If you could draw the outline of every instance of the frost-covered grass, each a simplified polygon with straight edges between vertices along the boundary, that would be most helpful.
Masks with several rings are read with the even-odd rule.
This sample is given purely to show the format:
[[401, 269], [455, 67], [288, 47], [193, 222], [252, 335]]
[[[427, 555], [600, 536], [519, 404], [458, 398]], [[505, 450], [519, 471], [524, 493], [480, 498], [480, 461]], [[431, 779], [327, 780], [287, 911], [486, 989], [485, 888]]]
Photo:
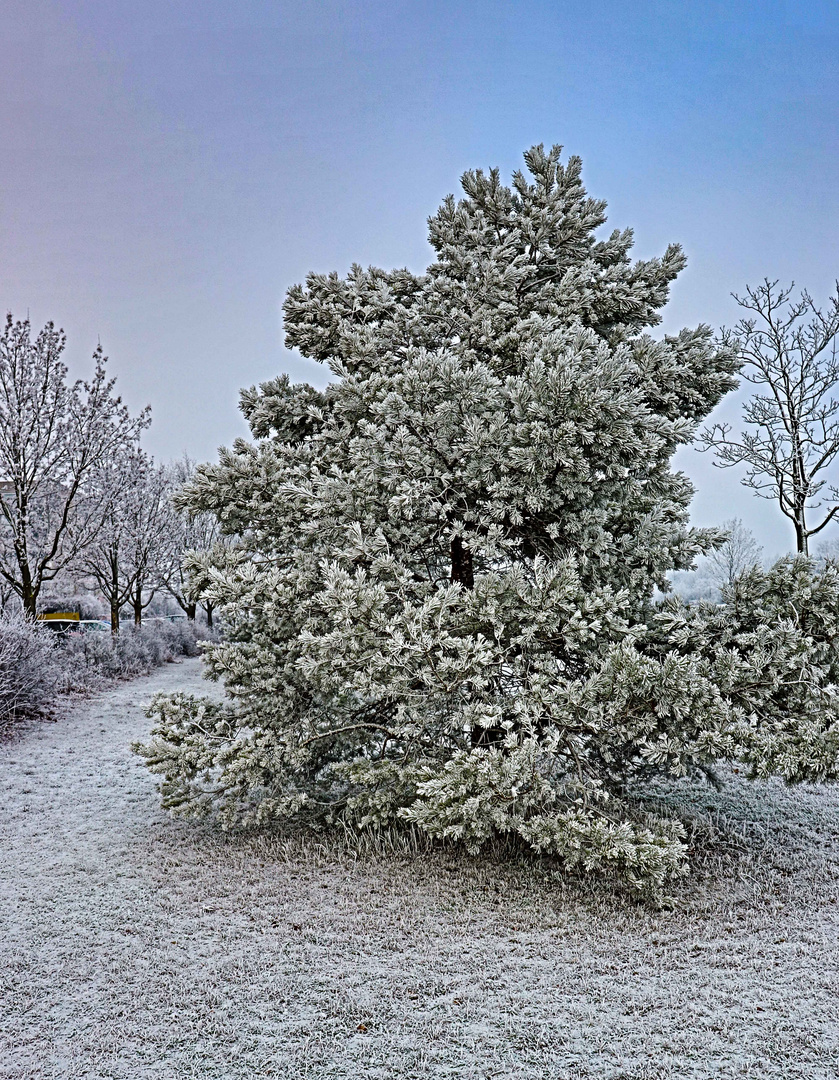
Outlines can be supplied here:
[[368, 1078], [604, 1078], [630, 1080], [679, 1077], [834, 1078], [839, 1072], [839, 790], [748, 783], [732, 772], [722, 789], [658, 790], [662, 800], [678, 799], [693, 812], [694, 877], [682, 883], [670, 909], [654, 911], [588, 883], [568, 881], [534, 858], [505, 860], [501, 851], [474, 858], [398, 836], [360, 843], [341, 835], [227, 837], [169, 819], [158, 807], [152, 778], [127, 747], [149, 729], [142, 707], [155, 690], [198, 689], [200, 661], [187, 660], [83, 702], [57, 723], [35, 725], [0, 750], [6, 809], [0, 819], [0, 1076], [6, 1080], [57, 1078]]

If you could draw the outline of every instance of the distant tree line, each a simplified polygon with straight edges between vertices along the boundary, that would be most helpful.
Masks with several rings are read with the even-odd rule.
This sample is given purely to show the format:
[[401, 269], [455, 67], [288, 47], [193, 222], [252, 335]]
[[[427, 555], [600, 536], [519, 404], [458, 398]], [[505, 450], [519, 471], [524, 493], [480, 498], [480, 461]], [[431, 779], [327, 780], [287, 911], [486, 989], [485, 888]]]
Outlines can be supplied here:
[[[101, 597], [109, 613], [113, 634], [119, 631], [121, 612], [128, 607], [137, 626], [151, 603], [162, 593], [170, 596], [193, 620], [202, 601], [199, 591], [183, 568], [185, 553], [192, 549], [207, 551], [221, 540], [215, 515], [180, 510], [175, 495], [191, 477], [196, 464], [186, 457], [170, 465], [157, 464], [140, 446], [140, 437], [152, 420], [148, 407], [133, 417], [116, 392], [101, 345], [94, 351], [92, 379], [70, 383], [62, 357], [67, 338], [50, 322], [34, 337], [28, 319], [15, 321], [9, 313], [0, 340], [0, 580], [4, 607], [16, 597], [25, 613], [33, 618], [48, 596], [61, 592], [67, 580], [85, 578]], [[211, 625], [213, 606], [204, 604]]]

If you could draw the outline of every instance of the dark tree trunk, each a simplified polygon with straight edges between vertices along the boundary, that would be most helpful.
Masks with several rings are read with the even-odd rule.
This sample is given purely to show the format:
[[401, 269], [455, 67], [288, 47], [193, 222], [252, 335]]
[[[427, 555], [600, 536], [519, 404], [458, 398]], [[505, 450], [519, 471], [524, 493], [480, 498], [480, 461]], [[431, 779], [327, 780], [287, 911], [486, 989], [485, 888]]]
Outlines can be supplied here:
[[798, 554], [809, 555], [808, 544], [808, 538], [805, 523], [803, 517], [797, 518], [794, 523], [795, 526], [797, 550]]
[[[474, 573], [472, 552], [464, 543], [461, 537], [455, 536], [451, 543], [451, 572], [450, 579], [453, 583], [458, 582], [466, 589], [471, 591], [474, 587]], [[471, 728], [470, 737], [471, 748], [493, 746], [502, 742], [506, 734], [503, 728], [497, 727], [484, 728], [479, 726]]]
[[38, 591], [34, 586], [28, 566], [23, 562], [21, 566], [21, 583], [22, 587], [21, 594], [22, 605], [26, 614], [34, 619], [37, 613], [37, 607]]
[[133, 604], [134, 616], [134, 625], [139, 628], [142, 624], [142, 614], [143, 610], [142, 601], [142, 595], [138, 596], [135, 596]]
[[466, 590], [471, 590], [474, 586], [474, 578], [472, 554], [470, 549], [464, 544], [461, 537], [455, 536], [451, 543], [451, 575], [450, 579], [453, 583], [458, 582], [462, 584]]
[[190, 621], [194, 621], [196, 616], [197, 604], [193, 602], [194, 603], [186, 603], [185, 608], [187, 616]]
[[213, 607], [214, 607], [212, 603], [204, 603], [207, 619], [207, 625], [209, 629], [213, 629]]
[[110, 566], [111, 576], [109, 584], [110, 594], [109, 598], [110, 602], [111, 618], [111, 631], [112, 635], [119, 635], [120, 607], [120, 595], [119, 580], [118, 559], [116, 553], [112, 551], [110, 562]]

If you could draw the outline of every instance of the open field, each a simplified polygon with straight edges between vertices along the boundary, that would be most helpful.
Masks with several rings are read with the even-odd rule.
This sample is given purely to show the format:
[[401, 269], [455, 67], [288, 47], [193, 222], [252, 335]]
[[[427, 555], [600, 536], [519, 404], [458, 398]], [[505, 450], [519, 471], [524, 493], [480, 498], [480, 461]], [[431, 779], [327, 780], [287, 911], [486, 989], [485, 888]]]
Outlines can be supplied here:
[[410, 844], [353, 845], [336, 839], [228, 838], [170, 819], [158, 808], [153, 779], [127, 747], [149, 729], [142, 707], [157, 689], [199, 688], [201, 661], [187, 660], [75, 706], [58, 722], [35, 726], [0, 748], [5, 800], [0, 825], [0, 1076], [5, 1080], [56, 1078], [179, 1078], [324, 1077], [580, 1078], [729, 1077], [836, 1078], [839, 1068], [839, 791], [811, 786], [789, 791], [777, 784], [748, 785], [732, 774], [721, 793], [696, 791], [696, 875], [678, 889], [671, 909], [656, 912], [557, 876], [545, 864], [469, 858], [441, 850], [410, 852]]

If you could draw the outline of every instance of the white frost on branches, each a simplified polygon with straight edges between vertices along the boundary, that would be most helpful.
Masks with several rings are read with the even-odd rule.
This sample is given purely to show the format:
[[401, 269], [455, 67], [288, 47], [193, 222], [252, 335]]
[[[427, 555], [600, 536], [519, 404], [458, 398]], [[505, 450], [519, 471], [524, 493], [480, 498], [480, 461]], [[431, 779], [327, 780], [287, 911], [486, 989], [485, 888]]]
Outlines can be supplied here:
[[108, 488], [97, 482], [96, 473], [102, 463], [135, 447], [141, 431], [150, 423], [148, 409], [133, 419], [114, 391], [115, 380], [107, 377], [106, 359], [100, 347], [94, 352], [94, 373], [91, 381], [67, 385], [67, 370], [61, 358], [66, 337], [49, 322], [33, 341], [29, 320], [14, 322], [10, 314], [0, 339], [0, 521], [0, 575], [20, 598], [25, 611], [34, 617], [41, 588], [73, 564], [98, 535], [108, 511]]
[[167, 581], [180, 554], [177, 544], [178, 524], [169, 496], [168, 472], [164, 466], [158, 466], [137, 446], [132, 446], [100, 463], [95, 475], [96, 497], [105, 501], [105, 512], [101, 528], [78, 559], [78, 565], [94, 579], [109, 608], [113, 633], [118, 632], [120, 611], [126, 603], [132, 608], [135, 624], [140, 625], [143, 612]]
[[[306, 815], [376, 828], [399, 820], [477, 848], [492, 835], [508, 834], [577, 868], [616, 872], [633, 887], [657, 889], [684, 866], [681, 824], [642, 804], [632, 785], [653, 773], [705, 772], [720, 757], [739, 757], [757, 772], [777, 771], [790, 780], [835, 775], [837, 724], [825, 614], [839, 594], [836, 575], [814, 586], [805, 563], [747, 575], [732, 605], [686, 607], [674, 599], [655, 609], [652, 591], [725, 538], [722, 532], [689, 528], [690, 482], [669, 467], [672, 455], [735, 382], [738, 359], [702, 326], [658, 339], [649, 335], [685, 258], [673, 245], [658, 259], [632, 262], [629, 230], [598, 239], [605, 205], [585, 194], [579, 160], [538, 146], [507, 188], [496, 171], [465, 173], [462, 200], [447, 199], [428, 225], [436, 259], [424, 275], [354, 266], [347, 277], [313, 274], [285, 300], [286, 344], [329, 366], [335, 379], [323, 393], [280, 377], [241, 395], [254, 440], [222, 451], [217, 465], [198, 468], [184, 495], [191, 511], [213, 513], [237, 544], [191, 559], [206, 596], [224, 612], [229, 635], [207, 652], [210, 672], [227, 684], [231, 707], [181, 696], [157, 700], [153, 738], [139, 750], [162, 777], [163, 803], [185, 814], [216, 814], [226, 826]], [[769, 625], [763, 614], [782, 595]]]
[[743, 378], [758, 389], [743, 407], [744, 431], [734, 435], [731, 425], [718, 423], [703, 431], [701, 439], [705, 449], [714, 449], [719, 467], [745, 466], [744, 484], [761, 497], [774, 501], [794, 526], [797, 552], [808, 555], [810, 538], [820, 533], [839, 512], [839, 492], [833, 467], [839, 451], [839, 399], [834, 395], [839, 375], [837, 340], [839, 333], [839, 282], [826, 310], [819, 309], [805, 290], [797, 300], [792, 297], [793, 286], [778, 288], [778, 282], [766, 279], [758, 288], [748, 288], [744, 297], [734, 295], [739, 305], [750, 314], [721, 336], [724, 345], [737, 350], [743, 360]]

